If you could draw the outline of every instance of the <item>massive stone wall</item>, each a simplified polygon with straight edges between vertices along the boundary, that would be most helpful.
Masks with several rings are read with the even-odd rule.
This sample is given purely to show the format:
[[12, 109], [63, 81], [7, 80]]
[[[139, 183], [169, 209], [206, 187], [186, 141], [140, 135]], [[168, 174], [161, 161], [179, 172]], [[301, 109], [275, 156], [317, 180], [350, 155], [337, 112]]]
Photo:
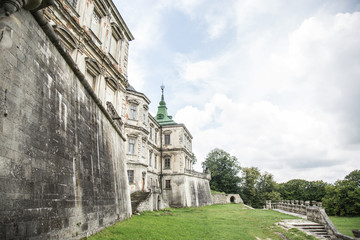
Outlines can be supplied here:
[[176, 175], [164, 176], [164, 180], [171, 179], [171, 189], [166, 189], [166, 186], [163, 190], [163, 195], [164, 199], [168, 202], [171, 207], [196, 207], [208, 205], [212, 205], [212, 200], [209, 183], [209, 179], [189, 175], [183, 174]]
[[6, 44], [6, 48], [0, 48], [0, 197], [0, 239], [49, 238], [59, 239], [78, 238], [92, 233], [114, 222], [131, 216], [131, 205], [125, 165], [124, 140], [119, 132], [115, 130], [103, 109], [102, 110], [53, 45], [28, 11], [22, 10], [8, 17], [0, 17], [0, 25], [11, 29], [12, 44]]

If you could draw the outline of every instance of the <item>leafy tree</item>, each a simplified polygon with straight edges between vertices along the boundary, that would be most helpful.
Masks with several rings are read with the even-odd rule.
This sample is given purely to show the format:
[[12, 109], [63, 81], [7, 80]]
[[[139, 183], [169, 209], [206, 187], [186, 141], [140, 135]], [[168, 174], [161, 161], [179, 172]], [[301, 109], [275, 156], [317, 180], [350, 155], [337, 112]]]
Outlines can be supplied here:
[[356, 216], [360, 215], [360, 170], [355, 170], [346, 176], [344, 180], [340, 180], [336, 181], [334, 185], [326, 186], [326, 194], [323, 199], [323, 203], [326, 210], [329, 215], [350, 216]]
[[307, 186], [306, 186], [304, 198], [300, 199], [301, 200], [305, 200], [316, 201], [320, 202], [325, 195], [326, 193], [326, 187], [330, 185], [329, 184], [322, 181], [310, 181], [312, 182], [308, 182]]
[[259, 181], [257, 185], [257, 192], [258, 198], [257, 207], [261, 207], [265, 205], [265, 201], [268, 200], [276, 201], [281, 199], [280, 193], [278, 191], [278, 184], [274, 181], [273, 176], [272, 174], [265, 172], [260, 177]]
[[243, 172], [241, 185], [242, 197], [245, 203], [254, 207], [256, 206], [254, 205], [258, 205], [258, 199], [256, 186], [260, 178], [261, 174], [258, 168], [254, 167], [249, 167], [251, 168], [243, 168], [242, 171]]
[[280, 190], [281, 196], [283, 199], [292, 200], [311, 200], [305, 198], [305, 194], [308, 183], [308, 181], [300, 179], [294, 179], [284, 183], [280, 184]]
[[272, 174], [266, 172], [262, 174], [261, 173], [258, 168], [254, 167], [248, 168], [243, 168], [242, 189], [242, 194], [244, 202], [256, 208], [260, 208], [264, 206], [266, 200], [281, 200], [280, 194], [278, 191], [278, 184], [274, 180]]
[[192, 153], [192, 163], [193, 165], [197, 163], [197, 159], [194, 153]]
[[280, 188], [279, 190], [283, 199], [292, 200], [298, 200], [321, 201], [324, 196], [325, 196], [326, 190], [325, 190], [328, 185], [328, 184], [322, 181], [308, 181], [300, 179], [294, 179], [285, 183], [279, 184]]
[[205, 161], [202, 164], [204, 171], [209, 170], [211, 171], [211, 178], [210, 185], [211, 189], [216, 191], [228, 193], [239, 193], [239, 188], [240, 178], [237, 176], [241, 168], [235, 156], [232, 156], [224, 150], [216, 148], [211, 151], [207, 156]]

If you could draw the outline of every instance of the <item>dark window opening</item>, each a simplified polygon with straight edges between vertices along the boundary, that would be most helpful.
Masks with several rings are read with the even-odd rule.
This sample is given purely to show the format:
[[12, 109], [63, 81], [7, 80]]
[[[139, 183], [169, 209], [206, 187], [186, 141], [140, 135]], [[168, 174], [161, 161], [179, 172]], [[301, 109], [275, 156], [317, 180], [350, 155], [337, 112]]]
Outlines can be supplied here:
[[134, 170], [127, 170], [128, 175], [128, 179], [129, 183], [133, 183], [134, 181]]
[[166, 158], [165, 160], [165, 164], [164, 168], [166, 169], [170, 169], [170, 158]]
[[171, 180], [165, 180], [165, 188], [167, 189], [171, 189]]

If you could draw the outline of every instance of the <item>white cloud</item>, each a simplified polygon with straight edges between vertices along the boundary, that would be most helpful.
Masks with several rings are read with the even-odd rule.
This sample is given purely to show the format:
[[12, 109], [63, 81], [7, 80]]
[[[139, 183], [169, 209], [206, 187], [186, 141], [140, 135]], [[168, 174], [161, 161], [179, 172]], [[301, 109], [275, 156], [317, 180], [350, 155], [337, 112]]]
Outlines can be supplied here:
[[[253, 64], [249, 74], [253, 76], [246, 86], [241, 91], [247, 92], [248, 98], [235, 98], [224, 94], [217, 94], [207, 102], [204, 108], [186, 107], [178, 111], [175, 118], [188, 125], [194, 136], [194, 150], [199, 160], [203, 160], [208, 152], [215, 147], [223, 148], [238, 157], [240, 162], [246, 166], [256, 166], [273, 173], [278, 180], [283, 181], [293, 178], [316, 179], [334, 181], [357, 167], [356, 162], [360, 155], [360, 150], [350, 149], [346, 142], [350, 131], [355, 131], [355, 137], [359, 137], [359, 127], [350, 121], [357, 123], [360, 116], [353, 116], [354, 108], [347, 109], [343, 104], [353, 104], [359, 100], [360, 57], [360, 13], [328, 15], [314, 17], [304, 20], [300, 27], [290, 34], [287, 42], [288, 48], [283, 48], [266, 50], [271, 38], [254, 41], [249, 50], [253, 62], [259, 61], [255, 68]], [[220, 83], [226, 83], [235, 88], [239, 86], [234, 75], [232, 79], [222, 79], [221, 70], [224, 61], [202, 60], [186, 64], [184, 79], [207, 81], [209, 91], [219, 92], [219, 89], [213, 89], [220, 78]], [[242, 70], [236, 67], [239, 56], [237, 51], [223, 53], [218, 59], [233, 59], [228, 62], [232, 69], [238, 69], [232, 74], [239, 74]], [[353, 117], [349, 122], [343, 122], [349, 114]]]
[[[347, 13], [338, 9], [357, 9], [350, 1], [333, 2], [325, 4], [321, 1], [311, 1], [291, 3], [279, 0], [263, 1], [259, 0], [230, 1], [226, 3], [206, 0], [184, 0], [173, 2], [165, 0], [151, 1], [134, 1], [124, 3], [124, 10], [131, 8], [125, 20], [131, 22], [130, 28], [137, 39], [130, 45], [129, 82], [139, 90], [146, 89], [164, 79], [167, 85], [174, 86], [166, 89], [167, 103], [172, 103], [169, 113], [176, 113], [174, 119], [178, 122], [184, 122], [194, 136], [193, 149], [199, 161], [203, 160], [207, 153], [215, 147], [223, 148], [238, 157], [243, 166], [256, 166], [271, 173], [280, 181], [298, 178], [332, 181], [343, 177], [358, 166], [360, 137], [360, 109], [357, 105], [360, 94], [360, 12]], [[170, 48], [163, 30], [167, 25], [166, 15], [175, 10], [185, 13], [197, 27], [207, 33], [207, 39], [192, 39], [197, 47], [185, 54]], [[203, 49], [200, 45], [209, 44], [213, 48]], [[171, 57], [165, 58], [165, 54], [169, 54], [175, 59], [169, 64]], [[185, 34], [184, 39], [193, 37]]]

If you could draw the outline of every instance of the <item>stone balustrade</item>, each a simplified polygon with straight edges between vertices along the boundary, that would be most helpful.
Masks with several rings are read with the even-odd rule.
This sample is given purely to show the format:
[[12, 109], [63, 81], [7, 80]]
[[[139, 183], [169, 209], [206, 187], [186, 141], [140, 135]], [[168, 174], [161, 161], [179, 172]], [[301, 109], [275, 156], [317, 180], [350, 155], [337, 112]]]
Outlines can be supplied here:
[[314, 201], [292, 200], [284, 200], [273, 202], [270, 200], [266, 200], [266, 209], [278, 209], [283, 210], [289, 212], [300, 214], [306, 216], [307, 220], [315, 222], [324, 225], [328, 233], [332, 239], [352, 240], [356, 239], [340, 233], [338, 231], [329, 218], [324, 209], [321, 202]]
[[266, 205], [267, 208], [280, 209], [286, 211], [304, 215], [306, 215], [307, 211], [307, 208], [310, 206], [316, 206], [322, 208], [322, 202], [311, 201], [295, 200], [283, 200], [275, 202], [271, 202], [269, 199], [266, 203], [267, 207]]

